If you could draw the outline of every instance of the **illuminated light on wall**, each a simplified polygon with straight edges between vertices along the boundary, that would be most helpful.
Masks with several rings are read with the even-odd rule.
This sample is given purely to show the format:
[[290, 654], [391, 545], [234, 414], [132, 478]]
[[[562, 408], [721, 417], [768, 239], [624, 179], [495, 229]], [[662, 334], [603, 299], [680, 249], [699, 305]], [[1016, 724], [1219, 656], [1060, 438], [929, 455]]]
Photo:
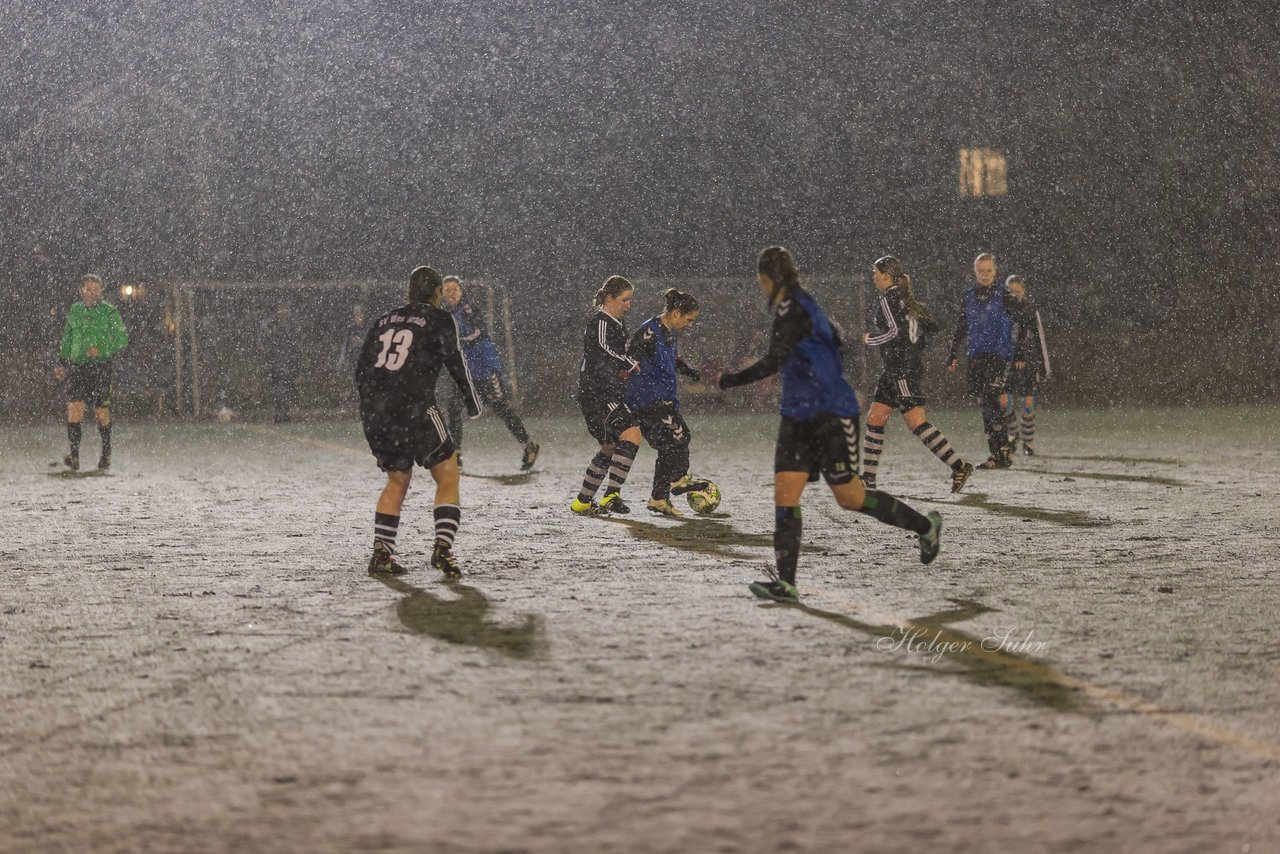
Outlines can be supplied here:
[[960, 195], [973, 197], [994, 196], [1004, 196], [1007, 192], [1007, 168], [1004, 154], [993, 149], [979, 148], [965, 148], [959, 150], [959, 165]]

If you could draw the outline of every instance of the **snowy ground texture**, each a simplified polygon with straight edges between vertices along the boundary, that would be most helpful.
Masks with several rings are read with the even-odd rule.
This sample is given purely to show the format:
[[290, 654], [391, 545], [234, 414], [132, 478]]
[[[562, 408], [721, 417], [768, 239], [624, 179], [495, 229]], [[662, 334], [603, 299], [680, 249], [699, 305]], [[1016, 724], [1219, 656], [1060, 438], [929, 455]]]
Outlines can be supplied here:
[[[115, 469], [106, 477], [63, 477], [49, 462], [63, 454], [61, 426], [0, 429], [0, 474], [8, 496], [0, 511], [0, 852], [747, 851], [1280, 852], [1280, 571], [1280, 411], [1258, 409], [1041, 412], [1039, 457], [1006, 472], [979, 472], [961, 497], [949, 495], [946, 470], [897, 422], [891, 425], [880, 487], [945, 516], [943, 555], [925, 569], [911, 537], [838, 508], [824, 488], [806, 494], [800, 608], [760, 603], [745, 588], [770, 555], [773, 418], [692, 416], [695, 470], [720, 481], [724, 515], [707, 519], [578, 519], [565, 512], [593, 446], [576, 421], [531, 421], [546, 450], [533, 476], [516, 476], [518, 448], [492, 419], [470, 424], [459, 553], [467, 576], [451, 586], [425, 566], [430, 539], [430, 479], [422, 473], [406, 507], [400, 545], [414, 571], [402, 581], [377, 581], [364, 574], [379, 476], [354, 424], [119, 425]], [[978, 462], [977, 414], [939, 411], [932, 419]], [[654, 455], [643, 451], [627, 492], [637, 506], [646, 494]], [[86, 428], [85, 460], [96, 457], [96, 432]]]

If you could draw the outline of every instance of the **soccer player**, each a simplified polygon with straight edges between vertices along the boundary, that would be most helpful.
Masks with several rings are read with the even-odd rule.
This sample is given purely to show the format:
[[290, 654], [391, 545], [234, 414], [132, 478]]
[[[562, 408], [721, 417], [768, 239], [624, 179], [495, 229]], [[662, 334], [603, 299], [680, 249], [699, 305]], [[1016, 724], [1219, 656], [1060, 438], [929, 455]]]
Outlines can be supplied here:
[[[540, 450], [540, 445], [531, 439], [519, 415], [512, 409], [503, 378], [503, 367], [495, 344], [487, 332], [482, 318], [469, 301], [464, 300], [461, 280], [455, 276], [446, 276], [443, 281], [443, 308], [451, 312], [459, 329], [462, 351], [474, 382], [484, 402], [503, 418], [504, 424], [522, 448], [521, 471], [528, 471], [532, 469]], [[446, 403], [449, 431], [458, 455], [458, 465], [462, 466], [462, 400], [456, 395], [450, 395]]]
[[1012, 456], [1007, 444], [1007, 423], [1012, 411], [1006, 386], [1009, 370], [1014, 357], [1013, 327], [1015, 310], [1006, 302], [1004, 290], [995, 286], [996, 260], [992, 253], [980, 253], [974, 261], [975, 285], [966, 290], [963, 301], [963, 316], [954, 333], [948, 361], [948, 370], [955, 372], [958, 353], [967, 336], [967, 391], [979, 407], [990, 457], [978, 467], [985, 469], [1006, 468], [1012, 465]]
[[911, 280], [897, 257], [884, 256], [873, 263], [872, 276], [877, 295], [871, 331], [864, 336], [864, 343], [878, 349], [884, 366], [868, 414], [863, 448], [862, 477], [865, 488], [875, 489], [879, 460], [885, 444], [885, 426], [893, 410], [899, 409], [907, 426], [937, 458], [951, 468], [951, 490], [954, 494], [962, 489], [974, 469], [958, 455], [942, 432], [928, 421], [925, 409], [922, 355], [931, 335], [938, 331], [938, 326], [923, 305], [914, 298]]
[[430, 565], [452, 578], [462, 573], [451, 549], [460, 524], [459, 475], [453, 446], [435, 400], [436, 379], [442, 366], [447, 369], [461, 392], [470, 418], [479, 417], [482, 409], [460, 349], [457, 326], [450, 314], [440, 308], [442, 282], [439, 273], [428, 266], [419, 266], [409, 277], [408, 303], [379, 317], [367, 334], [355, 370], [364, 435], [380, 469], [388, 476], [375, 510], [373, 554], [367, 567], [370, 575], [402, 574], [407, 571], [396, 559], [396, 540], [403, 501], [409, 488], [415, 463], [429, 470], [436, 484], [434, 508], [435, 540]]
[[[629, 376], [639, 369], [638, 362], [627, 355], [628, 337], [623, 318], [631, 307], [635, 288], [625, 277], [615, 275], [608, 278], [593, 297], [597, 310], [588, 321], [583, 340], [583, 360], [580, 366], [578, 400], [588, 431], [601, 446], [589, 464], [580, 492], [570, 504], [570, 509], [578, 515], [600, 515], [604, 513], [628, 513], [629, 509], [620, 494], [642, 440], [638, 419], [625, 403], [624, 385]], [[608, 479], [604, 497], [598, 505], [593, 499], [607, 473]]]
[[[1015, 356], [1013, 369], [1009, 381], [1009, 392], [1015, 399], [1020, 398], [1022, 406], [1020, 430], [1023, 455], [1034, 456], [1036, 397], [1039, 384], [1050, 376], [1048, 353], [1039, 312], [1027, 296], [1022, 276], [1013, 275], [1006, 278], [1005, 287], [1018, 307], [1015, 331]], [[1008, 441], [1011, 449], [1016, 446], [1019, 425], [1011, 420]]]
[[80, 286], [81, 301], [73, 304], [66, 319], [59, 351], [59, 363], [53, 372], [59, 381], [66, 381], [68, 453], [63, 461], [72, 472], [80, 468], [79, 454], [86, 403], [92, 405], [101, 441], [98, 469], [103, 472], [110, 468], [112, 453], [111, 407], [114, 384], [113, 359], [128, 345], [129, 339], [119, 311], [103, 299], [103, 281], [97, 274], [84, 274]]
[[680, 413], [677, 395], [677, 372], [697, 381], [700, 374], [680, 359], [677, 352], [677, 333], [691, 327], [700, 315], [697, 299], [672, 287], [664, 293], [665, 310], [640, 326], [629, 344], [627, 354], [638, 363], [638, 369], [626, 382], [624, 400], [627, 407], [636, 415], [643, 437], [658, 453], [651, 496], [646, 506], [651, 512], [676, 518], [684, 516], [670, 501], [670, 496], [707, 488], [709, 482], [693, 478], [688, 472], [691, 432]]
[[264, 326], [264, 338], [268, 375], [272, 390], [274, 423], [287, 423], [291, 422], [290, 409], [297, 397], [297, 380], [302, 358], [301, 353], [301, 328], [291, 317], [292, 311], [288, 302], [281, 300], [277, 304], [274, 316]]
[[806, 485], [822, 474], [840, 506], [869, 515], [879, 521], [915, 532], [919, 538], [921, 563], [931, 563], [939, 553], [942, 517], [934, 511], [925, 516], [887, 493], [866, 489], [858, 475], [858, 401], [843, 373], [839, 336], [815, 298], [802, 288], [792, 253], [779, 245], [762, 250], [757, 266], [759, 284], [774, 313], [769, 349], [763, 358], [739, 372], [722, 374], [717, 383], [722, 390], [744, 385], [782, 371], [781, 421], [776, 443], [774, 465], [775, 530], [774, 537], [776, 568], [770, 581], [751, 583], [750, 589], [757, 597], [784, 602], [797, 602], [796, 570], [801, 546], [802, 523], [799, 502]]

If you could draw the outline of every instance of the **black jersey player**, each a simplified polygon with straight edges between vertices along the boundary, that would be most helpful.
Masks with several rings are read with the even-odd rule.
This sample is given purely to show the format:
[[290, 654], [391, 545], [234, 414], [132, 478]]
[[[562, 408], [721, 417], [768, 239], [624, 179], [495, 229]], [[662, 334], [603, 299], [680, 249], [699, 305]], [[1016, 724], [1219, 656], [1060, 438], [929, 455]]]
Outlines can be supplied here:
[[[594, 303], [597, 309], [588, 322], [583, 338], [583, 360], [580, 366], [578, 400], [588, 431], [600, 447], [588, 466], [581, 489], [570, 505], [572, 512], [582, 515], [597, 515], [603, 512], [628, 513], [630, 508], [623, 502], [620, 492], [637, 454], [642, 437], [635, 414], [627, 406], [624, 399], [625, 380], [639, 369], [638, 363], [627, 355], [628, 337], [623, 318], [631, 307], [634, 288], [626, 278], [615, 275], [608, 278], [595, 295]], [[594, 501], [594, 496], [608, 472], [608, 481], [604, 497], [598, 505]]]
[[1015, 446], [1020, 431], [1023, 454], [1027, 456], [1035, 455], [1034, 447], [1036, 427], [1036, 396], [1040, 384], [1050, 376], [1050, 363], [1040, 313], [1027, 295], [1023, 278], [1013, 274], [1006, 279], [1005, 287], [1017, 309], [1015, 331], [1015, 357], [1008, 383], [1009, 393], [1013, 397], [1015, 409], [1021, 402], [1021, 425], [1011, 420], [1009, 427], [1008, 441], [1011, 448]]
[[401, 509], [416, 464], [428, 469], [436, 484], [434, 513], [436, 537], [430, 564], [452, 578], [461, 574], [451, 549], [460, 523], [459, 477], [453, 445], [434, 397], [437, 377], [442, 367], [448, 370], [462, 394], [469, 417], [479, 417], [481, 405], [460, 350], [456, 323], [449, 313], [440, 309], [442, 277], [431, 267], [420, 266], [410, 275], [408, 303], [379, 317], [366, 336], [355, 370], [363, 431], [380, 469], [387, 473], [387, 482], [376, 505], [373, 555], [368, 566], [370, 574], [403, 574], [406, 570], [396, 560], [395, 544]]
[[722, 374], [717, 383], [723, 389], [743, 385], [782, 371], [781, 421], [775, 449], [774, 472], [776, 578], [749, 585], [756, 597], [786, 602], [798, 601], [796, 574], [802, 530], [799, 502], [807, 482], [817, 481], [820, 472], [841, 507], [867, 514], [882, 522], [915, 532], [919, 537], [921, 562], [927, 564], [935, 558], [940, 548], [941, 515], [933, 511], [927, 517], [887, 493], [865, 489], [858, 475], [858, 401], [844, 376], [838, 334], [813, 296], [801, 287], [793, 255], [783, 247], [773, 246], [762, 251], [757, 266], [759, 283], [774, 313], [769, 351], [760, 361], [735, 373]]
[[877, 293], [870, 331], [863, 337], [866, 344], [879, 350], [884, 365], [867, 418], [862, 459], [863, 483], [869, 489], [875, 489], [879, 462], [885, 441], [885, 426], [894, 409], [900, 411], [907, 426], [937, 458], [951, 468], [951, 492], [960, 492], [974, 468], [957, 454], [945, 435], [927, 419], [923, 386], [923, 352], [938, 326], [925, 307], [915, 299], [911, 281], [898, 258], [885, 255], [873, 263], [872, 276]]

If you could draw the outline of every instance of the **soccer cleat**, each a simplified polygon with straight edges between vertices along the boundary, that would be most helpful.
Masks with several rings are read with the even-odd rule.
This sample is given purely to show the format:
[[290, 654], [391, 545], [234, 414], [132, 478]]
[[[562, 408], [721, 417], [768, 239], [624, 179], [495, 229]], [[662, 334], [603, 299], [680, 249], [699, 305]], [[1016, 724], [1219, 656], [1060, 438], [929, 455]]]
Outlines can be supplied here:
[[686, 473], [683, 477], [671, 484], [670, 489], [671, 494], [680, 495], [690, 492], [704, 490], [710, 485], [710, 481], [700, 478], [696, 478], [690, 474]]
[[974, 466], [969, 463], [960, 463], [962, 464], [952, 470], [952, 478], [951, 493], [957, 493], [962, 490], [970, 476], [974, 471]]
[[99, 471], [105, 471], [109, 469], [111, 464], [111, 459], [109, 454], [102, 454], [98, 461], [97, 467]]
[[1007, 446], [1002, 449], [1000, 454], [997, 458], [997, 463], [996, 468], [1005, 469], [1012, 467], [1013, 463], [1013, 455], [1011, 449]]
[[978, 469], [988, 470], [1000, 468], [999, 462], [995, 456], [989, 456], [987, 460], [977, 466]]
[[1023, 455], [1028, 456], [1035, 456], [1036, 453], [1032, 446], [1024, 443], [1022, 449]]
[[798, 588], [793, 584], [779, 579], [768, 581], [757, 581], [749, 584], [749, 590], [759, 598], [784, 603], [799, 603]]
[[521, 471], [530, 471], [533, 467], [536, 461], [540, 451], [540, 445], [530, 440], [525, 444], [521, 465]]
[[620, 493], [615, 491], [608, 494], [602, 500], [599, 505], [601, 509], [609, 513], [626, 514], [630, 514], [630, 508], [621, 498]]
[[927, 533], [919, 535], [921, 563], [926, 565], [932, 562], [938, 555], [940, 548], [940, 534], [942, 526], [942, 517], [937, 511], [926, 514], [931, 526]]
[[368, 574], [372, 576], [385, 575], [403, 575], [408, 572], [407, 568], [397, 562], [394, 554], [383, 542], [379, 541], [374, 543], [373, 554], [368, 565]]
[[78, 471], [80, 467], [79, 458], [78, 454], [72, 454], [70, 453], [64, 457], [64, 464], [72, 471]]
[[874, 490], [877, 488], [876, 483], [877, 475], [875, 474], [863, 473], [861, 477], [862, 482], [866, 490]]
[[571, 511], [576, 514], [582, 516], [600, 516], [607, 515], [608, 511], [593, 501], [583, 502], [575, 497], [570, 506]]
[[450, 548], [441, 541], [437, 541], [432, 553], [431, 562], [432, 567], [439, 570], [448, 578], [459, 578], [462, 574], [460, 567]]
[[653, 513], [674, 518], [683, 518], [684, 513], [674, 507], [669, 499], [650, 499], [646, 505], [648, 510]]

